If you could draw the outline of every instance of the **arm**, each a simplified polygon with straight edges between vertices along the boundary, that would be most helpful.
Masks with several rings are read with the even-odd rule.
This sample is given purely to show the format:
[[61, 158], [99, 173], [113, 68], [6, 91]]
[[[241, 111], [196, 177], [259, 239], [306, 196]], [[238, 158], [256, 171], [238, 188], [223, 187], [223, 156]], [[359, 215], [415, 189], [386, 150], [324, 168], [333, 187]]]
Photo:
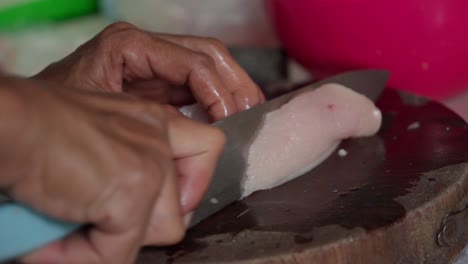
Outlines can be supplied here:
[[[184, 218], [199, 200], [210, 179], [223, 144], [222, 135], [217, 129], [182, 118], [160, 105], [122, 94], [99, 93], [73, 89], [64, 89], [51, 82], [6, 77], [2, 77], [0, 93], [1, 128], [0, 147], [1, 187], [14, 199], [50, 216], [68, 221], [86, 224], [88, 228], [26, 256], [25, 263], [131, 263], [142, 244], [172, 244], [182, 239], [186, 228]], [[197, 184], [196, 189], [186, 184], [194, 181], [195, 176]]]

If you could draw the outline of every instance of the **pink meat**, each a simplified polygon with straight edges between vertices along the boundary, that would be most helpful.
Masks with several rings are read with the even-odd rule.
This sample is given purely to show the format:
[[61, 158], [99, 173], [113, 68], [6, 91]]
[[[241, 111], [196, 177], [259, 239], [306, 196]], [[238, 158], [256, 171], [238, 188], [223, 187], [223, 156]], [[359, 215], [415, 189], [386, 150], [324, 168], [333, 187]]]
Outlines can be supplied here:
[[194, 120], [205, 123], [210, 123], [211, 119], [208, 113], [198, 104], [194, 104], [190, 105], [187, 105], [182, 107], [178, 109], [183, 115], [193, 120]]
[[318, 165], [332, 153], [343, 139], [355, 137], [370, 136], [377, 132], [381, 124], [381, 113], [369, 99], [343, 86], [336, 84], [326, 84], [316, 90], [300, 94], [279, 109], [268, 114], [265, 118], [263, 127], [259, 131], [248, 152], [248, 161], [247, 176], [243, 184], [243, 198], [258, 190], [268, 189], [278, 186], [299, 176]]

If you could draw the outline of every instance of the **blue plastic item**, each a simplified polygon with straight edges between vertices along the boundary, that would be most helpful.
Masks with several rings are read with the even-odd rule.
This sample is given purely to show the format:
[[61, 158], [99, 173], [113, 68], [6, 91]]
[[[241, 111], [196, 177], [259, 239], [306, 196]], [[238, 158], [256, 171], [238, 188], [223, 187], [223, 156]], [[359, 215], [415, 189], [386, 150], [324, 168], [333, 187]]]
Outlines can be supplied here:
[[2, 202], [0, 205], [0, 264], [4, 261], [10, 260], [32, 251], [64, 237], [78, 229], [80, 225], [78, 224], [61, 221], [43, 215], [27, 207], [17, 203], [11, 202]]

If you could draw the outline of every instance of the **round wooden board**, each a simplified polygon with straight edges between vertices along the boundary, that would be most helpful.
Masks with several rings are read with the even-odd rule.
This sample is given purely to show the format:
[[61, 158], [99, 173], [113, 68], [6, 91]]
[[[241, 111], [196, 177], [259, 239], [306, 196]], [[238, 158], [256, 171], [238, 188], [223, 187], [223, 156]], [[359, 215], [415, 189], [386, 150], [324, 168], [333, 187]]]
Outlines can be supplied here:
[[348, 156], [334, 155], [316, 168], [295, 180], [271, 190], [258, 192], [241, 201], [234, 203], [190, 230], [183, 242], [173, 247], [144, 249], [140, 254], [137, 263], [334, 263], [449, 263], [468, 243], [468, 126], [462, 119], [440, 104], [414, 96], [386, 90], [377, 104], [385, 114], [382, 129], [375, 137], [344, 141], [340, 147], [347, 150]]

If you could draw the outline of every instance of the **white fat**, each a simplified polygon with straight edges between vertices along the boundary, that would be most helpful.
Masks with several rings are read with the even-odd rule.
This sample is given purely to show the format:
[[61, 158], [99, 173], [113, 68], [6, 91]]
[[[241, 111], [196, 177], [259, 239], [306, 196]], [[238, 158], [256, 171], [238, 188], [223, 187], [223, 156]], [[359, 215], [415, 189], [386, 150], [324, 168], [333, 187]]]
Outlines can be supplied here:
[[381, 113], [380, 109], [376, 108], [377, 109], [374, 109], [372, 113], [375, 119], [378, 120], [379, 124], [381, 122], [382, 118], [382, 111]]
[[207, 112], [198, 104], [194, 104], [190, 105], [187, 105], [182, 107], [178, 109], [183, 115], [193, 120], [199, 121], [205, 123], [211, 123], [211, 119]]
[[407, 128], [407, 130], [415, 130], [419, 128], [420, 128], [420, 123], [418, 122], [414, 122], [410, 124]]
[[348, 154], [347, 150], [343, 149], [341, 149], [338, 151], [338, 155], [341, 157], [344, 157], [348, 155]]

